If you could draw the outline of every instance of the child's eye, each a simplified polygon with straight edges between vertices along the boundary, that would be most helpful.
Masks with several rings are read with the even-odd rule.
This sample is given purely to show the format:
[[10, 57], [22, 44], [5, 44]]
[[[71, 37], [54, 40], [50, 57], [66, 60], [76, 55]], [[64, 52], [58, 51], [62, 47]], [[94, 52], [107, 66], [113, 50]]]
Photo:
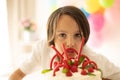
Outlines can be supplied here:
[[76, 36], [74, 37], [78, 37], [81, 38], [82, 37], [80, 33], [78, 33], [74, 35]]
[[58, 35], [60, 36], [58, 37], [65, 38], [66, 36], [66, 34], [62, 33]]

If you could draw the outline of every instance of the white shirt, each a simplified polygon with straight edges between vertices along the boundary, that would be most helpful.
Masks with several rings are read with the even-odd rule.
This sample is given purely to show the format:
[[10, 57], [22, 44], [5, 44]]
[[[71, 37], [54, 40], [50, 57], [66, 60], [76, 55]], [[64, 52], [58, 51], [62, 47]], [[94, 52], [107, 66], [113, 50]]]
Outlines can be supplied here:
[[[28, 74], [32, 72], [33, 70], [37, 70], [41, 68], [45, 69], [49, 68], [49, 66], [51, 58], [55, 53], [55, 51], [49, 47], [47, 45], [46, 40], [42, 40], [38, 42], [37, 45], [34, 46], [33, 52], [32, 56], [28, 59], [24, 61], [24, 62], [20, 67], [21, 71], [22, 71], [26, 74]], [[120, 68], [114, 65], [113, 63], [109, 62], [109, 60], [107, 58], [100, 54], [96, 53], [91, 50], [86, 46], [84, 46], [82, 53], [89, 57], [90, 59], [91, 60], [95, 62], [97, 62], [95, 63], [99, 66], [97, 67], [101, 69], [103, 73], [103, 77], [108, 78], [114, 80], [120, 80]]]

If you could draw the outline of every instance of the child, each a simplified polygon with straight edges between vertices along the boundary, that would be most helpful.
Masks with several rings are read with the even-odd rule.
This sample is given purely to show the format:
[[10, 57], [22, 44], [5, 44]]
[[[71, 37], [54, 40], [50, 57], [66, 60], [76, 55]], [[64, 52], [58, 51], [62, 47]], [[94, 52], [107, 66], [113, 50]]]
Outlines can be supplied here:
[[[55, 54], [54, 50], [51, 49], [50, 46], [53, 45], [57, 48], [58, 51], [62, 53], [63, 52], [62, 47], [63, 42], [65, 46], [67, 48], [73, 48], [77, 50], [79, 53], [79, 50], [81, 42], [81, 38], [83, 37], [85, 38], [85, 42], [82, 53], [83, 54], [87, 55], [91, 60], [96, 62], [98, 66], [103, 72], [103, 77], [108, 79], [102, 79], [105, 80], [109, 80], [109, 79], [116, 80], [120, 80], [120, 69], [117, 67], [112, 63], [108, 61], [105, 57], [101, 55], [91, 51], [86, 45], [87, 42], [89, 38], [90, 33], [90, 29], [89, 24], [86, 17], [85, 16], [80, 9], [77, 8], [73, 6], [66, 6], [59, 8], [51, 14], [51, 15], [48, 20], [47, 27], [47, 43], [45, 40], [41, 40], [36, 46], [34, 49], [33, 54], [30, 59], [25, 61], [20, 67], [20, 68], [15, 71], [10, 77], [10, 80], [20, 80], [25, 76], [30, 73], [33, 72], [34, 68], [35, 70], [37, 66], [40, 66], [43, 68], [49, 68], [49, 63], [51, 58], [53, 54]], [[69, 52], [68, 56], [74, 56], [75, 54], [76, 53]], [[48, 46], [45, 44], [48, 43]], [[39, 68], [41, 67], [37, 67]]]

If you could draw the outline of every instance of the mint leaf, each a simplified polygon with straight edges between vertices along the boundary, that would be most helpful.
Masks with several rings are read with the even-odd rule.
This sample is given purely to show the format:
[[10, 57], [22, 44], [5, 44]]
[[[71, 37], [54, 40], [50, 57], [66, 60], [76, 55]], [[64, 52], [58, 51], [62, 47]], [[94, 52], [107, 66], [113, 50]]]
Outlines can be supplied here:
[[41, 73], [44, 74], [52, 70], [50, 69], [44, 69], [44, 71], [43, 69]]
[[82, 67], [77, 67], [80, 69], [82, 69]]
[[96, 69], [101, 72], [101, 77], [103, 77], [103, 73], [101, 69]]
[[88, 65], [84, 68], [87, 69], [91, 67], [93, 67], [93, 65], [91, 64]]
[[60, 61], [60, 57], [58, 55], [55, 59], [56, 61]]
[[81, 56], [79, 60], [79, 66], [85, 58], [86, 57]]
[[63, 68], [62, 72], [65, 73], [69, 72], [68, 71], [68, 69], [67, 68]]
[[91, 76], [97, 76], [95, 74], [89, 73], [86, 75]]
[[71, 65], [72, 65], [74, 64], [75, 63], [70, 60], [68, 60], [68, 64]]

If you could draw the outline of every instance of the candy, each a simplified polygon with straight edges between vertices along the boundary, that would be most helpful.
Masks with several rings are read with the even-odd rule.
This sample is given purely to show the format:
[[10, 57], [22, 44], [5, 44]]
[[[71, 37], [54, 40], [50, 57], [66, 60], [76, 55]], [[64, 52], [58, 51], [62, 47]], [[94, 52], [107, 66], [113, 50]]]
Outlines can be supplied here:
[[[81, 54], [84, 43], [84, 38], [83, 36], [82, 41], [79, 53], [74, 49], [72, 48], [67, 48], [66, 50], [64, 43], [63, 46], [63, 51], [64, 51], [62, 55], [56, 48], [54, 48], [56, 47], [52, 45], [51, 47], [56, 51], [56, 53], [52, 58], [50, 64], [50, 70], [53, 70], [53, 76], [56, 76], [56, 72], [60, 70], [60, 68], [62, 68], [62, 72], [65, 74], [67, 75], [65, 76], [72, 76], [72, 73], [77, 72], [78, 72], [79, 67], [78, 66], [81, 65], [80, 69], [81, 67], [82, 71], [80, 72], [82, 75], [86, 75], [91, 73], [95, 71], [93, 70], [96, 69], [97, 71], [98, 67], [97, 69], [97, 64], [95, 62], [91, 61], [90, 60], [86, 55], [82, 54]], [[68, 56], [68, 51], [75, 52], [77, 56], [78, 57], [72, 57], [72, 58]], [[55, 58], [59, 58], [59, 60], [57, 61], [55, 61]]]

